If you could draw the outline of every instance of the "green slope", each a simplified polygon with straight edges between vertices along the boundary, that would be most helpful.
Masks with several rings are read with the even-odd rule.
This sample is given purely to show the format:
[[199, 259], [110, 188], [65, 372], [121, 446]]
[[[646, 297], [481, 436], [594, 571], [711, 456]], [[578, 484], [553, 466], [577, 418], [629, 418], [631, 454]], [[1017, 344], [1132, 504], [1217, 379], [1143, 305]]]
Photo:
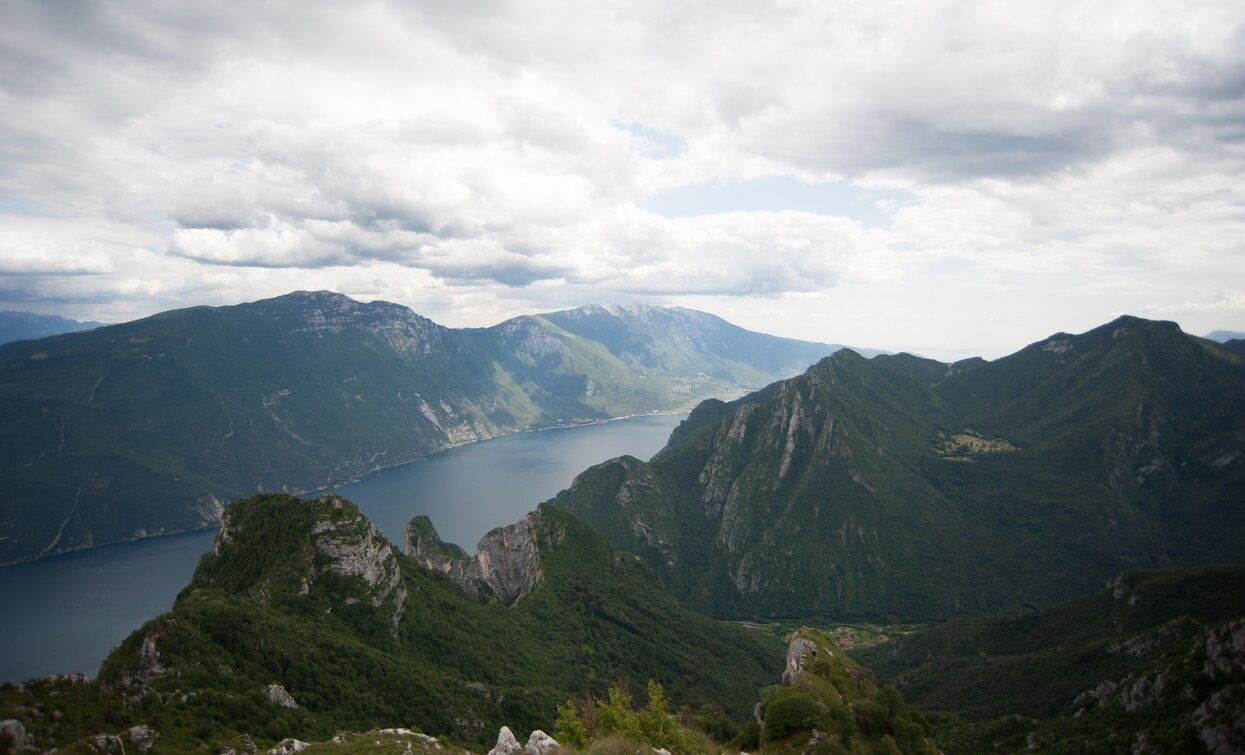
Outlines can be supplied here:
[[[329, 292], [301, 292], [232, 307], [181, 309], [126, 324], [0, 346], [0, 482], [9, 493], [0, 504], [0, 564], [107, 542], [215, 524], [222, 502], [255, 491], [304, 491], [327, 487], [458, 444], [517, 430], [684, 408], [709, 395], [733, 395], [778, 377], [772, 359], [749, 372], [727, 372], [724, 378], [637, 367], [602, 344], [537, 317], [518, 318], [489, 329], [450, 330], [386, 301], [363, 304]], [[748, 333], [795, 365], [811, 346]]]
[[1133, 752], [1135, 747], [1156, 752], [1207, 752], [1217, 742], [1229, 753], [1245, 744], [1239, 725], [1245, 713], [1245, 570], [1237, 566], [1126, 574], [1112, 580], [1105, 590], [1037, 613], [955, 620], [853, 654], [899, 688], [909, 700], [929, 711], [953, 715], [939, 719], [939, 741], [948, 752], [978, 752], [989, 749], [1059, 752]]
[[716, 615], [926, 620], [1043, 606], [1084, 593], [1122, 570], [1156, 566], [1240, 561], [1245, 528], [1245, 367], [1239, 355], [1202, 339], [1186, 336], [1171, 324], [1125, 318], [1080, 336], [1059, 335], [995, 362], [972, 360], [950, 365], [903, 355], [864, 359], [849, 351], [838, 352], [801, 375], [729, 404], [709, 401], [696, 409], [651, 464], [620, 458], [587, 471], [553, 501], [588, 519], [621, 547], [642, 554], [684, 604]]
[[[149, 622], [109, 655], [95, 684], [37, 683], [25, 691], [0, 691], [0, 718], [16, 715], [42, 746], [71, 746], [87, 735], [145, 724], [159, 730], [161, 746], [171, 750], [218, 749], [246, 733], [262, 745], [288, 737], [322, 741], [341, 731], [417, 726], [426, 732], [478, 747], [491, 743], [502, 724], [526, 731], [552, 724], [556, 706], [574, 695], [599, 694], [619, 678], [659, 681], [675, 703], [698, 706], [709, 701], [725, 706], [736, 720], [748, 716], [760, 688], [782, 667], [782, 649], [777, 640], [682, 610], [638, 558], [615, 551], [601, 535], [565, 512], [546, 507], [532, 515], [541, 576], [533, 592], [513, 605], [479, 603], [442, 575], [397, 552], [350, 503], [331, 495], [310, 501], [268, 493], [229, 506], [214, 551], [206, 555], [170, 613]], [[281, 684], [299, 707], [282, 709], [264, 696], [268, 685]], [[56, 719], [37, 712], [59, 704], [57, 696], [77, 697]]]

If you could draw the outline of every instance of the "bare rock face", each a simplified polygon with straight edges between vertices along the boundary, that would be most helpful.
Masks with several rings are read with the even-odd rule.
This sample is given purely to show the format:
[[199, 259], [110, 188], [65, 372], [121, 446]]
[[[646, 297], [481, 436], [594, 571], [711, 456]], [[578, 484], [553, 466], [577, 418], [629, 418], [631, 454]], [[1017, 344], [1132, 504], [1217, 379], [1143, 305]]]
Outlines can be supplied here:
[[134, 664], [115, 673], [110, 682], [125, 685], [143, 685], [166, 674], [167, 670], [161, 662], [157, 642], [167, 628], [173, 624], [174, 619], [167, 618], [148, 632], [144, 637]]
[[489, 751], [488, 755], [517, 755], [517, 753], [523, 752], [523, 747], [517, 740], [508, 726], [502, 726], [499, 732], [498, 738], [495, 746]]
[[[402, 614], [407, 594], [402, 582], [399, 566], [391, 546], [382, 533], [369, 521], [356, 511], [354, 516], [317, 522], [312, 528], [312, 541], [317, 554], [325, 558], [325, 565], [312, 575], [312, 582], [324, 573], [360, 578], [367, 586], [371, 605], [378, 608], [391, 598], [394, 606], [391, 623], [395, 631]], [[335, 494], [326, 494], [318, 500], [340, 510], [347, 504]]]
[[819, 651], [816, 645], [811, 641], [796, 634], [792, 639], [789, 646], [785, 667], [782, 678], [782, 684], [791, 685], [804, 669], [806, 657], [817, 657]]
[[477, 545], [476, 560], [479, 565], [481, 577], [499, 599], [521, 600], [539, 583], [542, 577], [536, 531], [538, 516], [534, 511], [512, 526], [491, 530]]
[[282, 685], [276, 684], [269, 684], [264, 693], [266, 699], [274, 705], [281, 708], [290, 709], [297, 708], [298, 704]]
[[478, 544], [474, 558], [467, 557], [461, 550], [442, 543], [426, 521], [417, 530], [415, 521], [407, 529], [406, 553], [414, 558], [426, 568], [446, 574], [466, 592], [491, 602], [515, 603], [527, 596], [540, 582], [543, 576], [537, 537], [540, 512], [531, 512], [516, 524], [490, 531]]

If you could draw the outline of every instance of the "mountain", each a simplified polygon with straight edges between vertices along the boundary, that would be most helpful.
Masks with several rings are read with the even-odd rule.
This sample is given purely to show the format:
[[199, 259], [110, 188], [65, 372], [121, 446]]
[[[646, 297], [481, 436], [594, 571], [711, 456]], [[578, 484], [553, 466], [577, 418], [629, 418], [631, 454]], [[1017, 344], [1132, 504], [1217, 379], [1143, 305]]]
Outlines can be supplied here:
[[882, 680], [891, 680], [912, 701], [936, 716], [939, 745], [948, 753], [988, 751], [1234, 753], [1245, 750], [1245, 571], [1239, 566], [1157, 572], [1129, 572], [1110, 581], [1105, 590], [1037, 613], [959, 619], [855, 652], [856, 659], [871, 666]]
[[585, 471], [553, 501], [597, 526], [618, 546], [642, 555], [685, 606], [723, 617], [824, 617], [914, 621], [1035, 608], [1084, 594], [1121, 570], [1162, 566], [1241, 562], [1245, 522], [1245, 358], [1208, 341], [1183, 334], [1175, 324], [1125, 317], [1080, 335], [1058, 334], [991, 363], [978, 359], [946, 364], [905, 354], [867, 359], [843, 349], [795, 377], [733, 402], [707, 401], [691, 413], [664, 450], [648, 463], [624, 456]]
[[102, 327], [103, 323], [91, 321], [78, 321], [57, 316], [15, 311], [0, 311], [0, 344], [21, 340], [37, 339], [47, 336], [93, 328]]
[[[526, 731], [553, 723], [557, 706], [576, 696], [602, 693], [611, 682], [656, 680], [676, 704], [718, 703], [737, 721], [749, 716], [760, 691], [782, 668], [783, 648], [778, 638], [700, 616], [680, 608], [641, 560], [617, 551], [593, 529], [562, 510], [544, 506], [515, 526], [496, 530], [482, 541], [475, 557], [490, 564], [509, 563], [526, 589], [520, 593], [477, 598], [444, 575], [397, 551], [350, 503], [331, 493], [310, 501], [281, 494], [262, 494], [229, 505], [214, 544], [168, 614], [150, 621], [124, 641], [102, 665], [97, 683], [70, 679], [39, 680], [0, 690], [0, 718], [14, 718], [41, 748], [76, 748], [100, 732], [155, 731], [161, 751], [221, 750], [250, 740], [266, 747], [283, 739], [326, 740], [341, 732], [410, 726], [460, 745], [486, 749], [502, 724]], [[422, 523], [414, 529], [433, 542], [437, 536]]]
[[[732, 395], [804, 368], [809, 360], [836, 348], [748, 333], [699, 312], [625, 309], [607, 344], [559, 327], [555, 321], [592, 322], [604, 332], [599, 308], [518, 318], [484, 329], [447, 329], [394, 303], [361, 303], [330, 292], [298, 292], [268, 300], [228, 307], [198, 307], [168, 312], [129, 323], [0, 346], [0, 483], [8, 493], [0, 504], [0, 565], [107, 542], [214, 525], [225, 501], [255, 491], [319, 490], [456, 445], [519, 430], [685, 408], [708, 395]], [[622, 342], [627, 330], [643, 321], [662, 322], [661, 339], [647, 329]]]
[[1221, 343], [1225, 343], [1231, 340], [1245, 340], [1245, 332], [1224, 330], [1215, 330], [1205, 336], [1208, 339]]
[[[640, 305], [589, 306], [580, 309], [544, 314], [542, 318], [568, 332], [600, 343], [614, 355], [636, 370], [653, 371], [684, 377], [704, 376], [733, 384], [759, 387], [780, 376], [785, 377], [798, 374], [829, 353], [847, 347], [780, 338], [745, 330], [711, 314], [682, 308], [663, 308]], [[858, 348], [858, 353], [871, 357], [884, 352]]]

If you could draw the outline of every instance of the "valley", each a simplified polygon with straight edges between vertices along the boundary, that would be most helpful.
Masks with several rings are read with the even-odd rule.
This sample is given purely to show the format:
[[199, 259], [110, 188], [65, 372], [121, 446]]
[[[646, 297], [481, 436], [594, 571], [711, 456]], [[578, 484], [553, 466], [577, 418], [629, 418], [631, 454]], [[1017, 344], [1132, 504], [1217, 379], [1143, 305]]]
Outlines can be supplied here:
[[[577, 752], [667, 744], [675, 752], [848, 753], [1034, 751], [1233, 753], [1245, 742], [1235, 723], [1245, 719], [1245, 566], [1241, 565], [1245, 363], [1234, 350], [1183, 334], [1172, 324], [1126, 317], [1082, 334], [1056, 334], [1000, 359], [942, 363], [905, 354], [865, 357], [840, 349], [800, 374], [730, 400], [708, 399], [682, 419], [657, 423], [666, 444], [647, 462], [631, 454], [596, 463], [545, 502], [486, 532], [471, 552], [426, 515], [404, 522], [399, 550], [393, 522], [381, 529], [339, 493], [299, 498], [275, 491], [244, 498], [223, 509], [224, 525], [169, 612], [149, 620], [107, 655], [96, 678], [49, 678], [0, 689], [4, 736], [34, 748], [76, 752], [213, 750], [347, 752], [359, 747], [487, 750], [541, 729]], [[597, 332], [603, 343], [622, 344], [620, 334]]]

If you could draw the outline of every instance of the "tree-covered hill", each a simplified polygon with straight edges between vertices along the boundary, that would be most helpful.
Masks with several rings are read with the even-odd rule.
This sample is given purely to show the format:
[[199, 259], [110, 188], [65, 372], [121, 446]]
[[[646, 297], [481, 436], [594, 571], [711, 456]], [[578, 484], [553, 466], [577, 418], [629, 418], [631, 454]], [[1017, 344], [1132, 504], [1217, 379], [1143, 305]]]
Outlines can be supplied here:
[[620, 547], [642, 554], [685, 605], [720, 616], [823, 617], [924, 620], [1040, 607], [1083, 594], [1125, 569], [1241, 561], [1245, 526], [1245, 359], [1227, 348], [1183, 333], [1173, 324], [1127, 317], [1080, 335], [1057, 334], [1005, 358], [947, 364], [903, 354], [866, 359], [842, 350], [800, 375], [730, 403], [708, 401], [697, 408], [650, 463], [623, 457], [589, 469], [553, 501], [595, 524]]
[[[620, 309], [607, 344], [556, 325], [576, 313], [516, 318], [489, 329], [446, 329], [398, 305], [384, 302], [360, 303], [330, 292], [298, 292], [273, 299], [228, 307], [199, 307], [168, 312], [129, 323], [0, 346], [0, 482], [7, 492], [0, 504], [0, 564], [124, 539], [214, 525], [224, 501], [257, 491], [308, 491], [330, 486], [455, 445], [518, 430], [685, 408], [710, 395], [734, 395], [797, 372], [836, 347], [752, 334], [700, 313], [647, 310], [651, 318], [676, 318], [661, 329], [662, 339]], [[615, 337], [633, 331], [632, 344], [623, 349]], [[685, 358], [676, 364], [664, 356], [678, 350]], [[728, 355], [733, 338], [747, 345]], [[711, 339], [717, 351], [696, 351]]]
[[1245, 569], [1238, 567], [1124, 573], [1096, 593], [1036, 613], [957, 619], [854, 654], [883, 680], [896, 685], [912, 703], [939, 714], [939, 743], [949, 752], [1014, 751], [1124, 753], [1233, 753], [1245, 747], [1245, 604]]
[[123, 642], [103, 664], [97, 682], [34, 681], [24, 690], [0, 690], [0, 718], [15, 717], [41, 747], [80, 748], [89, 736], [145, 725], [159, 732], [161, 747], [169, 751], [218, 750], [246, 734], [265, 747], [287, 737], [325, 741], [339, 732], [415, 726], [428, 733], [486, 750], [503, 724], [527, 731], [552, 725], [557, 707], [571, 697], [598, 694], [621, 679], [654, 680], [679, 705], [720, 704], [737, 721], [748, 717], [761, 689], [781, 670], [783, 648], [776, 638], [694, 614], [679, 607], [639, 558], [619, 552], [590, 527], [563, 511], [546, 506], [532, 514], [526, 530], [536, 586], [516, 602], [485, 602], [465, 593], [456, 583], [395, 550], [351, 503], [330, 494], [308, 501], [281, 494], [264, 494], [229, 505], [213, 551], [207, 554], [170, 612], [149, 622]]

